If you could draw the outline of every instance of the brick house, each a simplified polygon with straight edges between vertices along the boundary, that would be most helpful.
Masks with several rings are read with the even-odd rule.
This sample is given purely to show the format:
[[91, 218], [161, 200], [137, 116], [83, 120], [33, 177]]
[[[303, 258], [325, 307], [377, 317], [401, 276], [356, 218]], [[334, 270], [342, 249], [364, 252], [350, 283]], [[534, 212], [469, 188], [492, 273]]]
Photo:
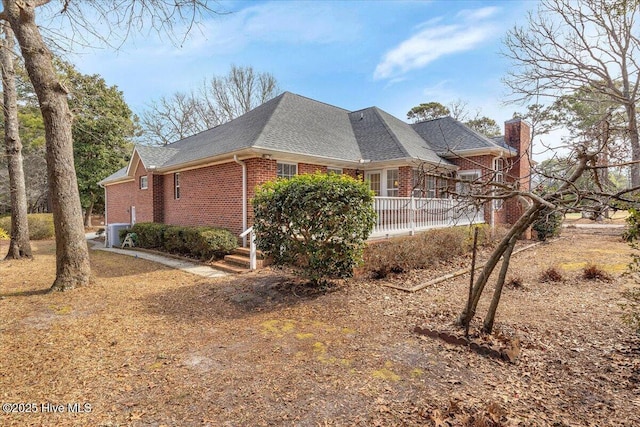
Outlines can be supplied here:
[[[375, 107], [350, 111], [291, 93], [286, 92], [232, 121], [162, 147], [135, 145], [129, 165], [99, 182], [106, 190], [105, 224], [145, 222], [155, 222], [179, 225], [207, 225], [224, 228], [238, 234], [251, 225], [253, 220], [251, 202], [256, 186], [273, 179], [318, 171], [342, 173], [367, 180], [379, 200], [405, 200], [411, 196], [433, 200], [446, 197], [446, 189], [456, 185], [440, 177], [449, 176], [469, 180], [488, 177], [520, 182], [521, 186], [529, 186], [529, 127], [525, 122], [514, 120], [505, 123], [505, 136], [495, 139], [486, 138], [450, 117], [442, 118], [411, 125]], [[503, 203], [486, 203], [479, 217], [491, 223], [512, 223], [521, 213], [521, 208], [514, 200]]]

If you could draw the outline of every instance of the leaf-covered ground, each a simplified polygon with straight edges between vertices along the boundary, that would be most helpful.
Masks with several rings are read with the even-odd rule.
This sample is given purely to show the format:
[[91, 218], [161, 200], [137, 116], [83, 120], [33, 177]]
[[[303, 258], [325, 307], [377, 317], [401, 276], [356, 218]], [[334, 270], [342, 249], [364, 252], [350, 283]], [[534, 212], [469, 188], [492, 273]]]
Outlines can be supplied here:
[[[561, 239], [515, 255], [509, 278], [519, 278], [523, 286], [506, 288], [495, 325], [498, 333], [522, 339], [522, 354], [516, 364], [494, 360], [412, 332], [415, 326], [450, 327], [464, 303], [469, 276], [443, 282], [412, 294], [384, 286], [382, 282], [362, 279], [337, 286], [327, 292], [312, 292], [281, 272], [265, 271], [215, 280], [204, 279], [139, 259], [96, 251], [91, 253], [95, 285], [63, 294], [42, 294], [53, 281], [55, 264], [53, 242], [35, 242], [36, 261], [0, 261], [0, 402], [18, 404], [7, 409], [32, 413], [0, 413], [0, 426], [99, 426], [396, 425], [546, 425], [569, 426], [640, 425], [640, 342], [621, 322], [621, 290], [633, 284], [630, 276], [623, 276], [630, 249], [616, 236], [579, 233], [573, 229]], [[615, 277], [611, 282], [581, 280], [579, 271], [588, 261], [599, 265]], [[547, 267], [555, 266], [567, 277], [563, 283], [539, 283], [538, 278]], [[434, 272], [416, 272], [386, 280], [396, 282], [428, 280]], [[481, 323], [488, 301], [482, 301], [477, 324]]]

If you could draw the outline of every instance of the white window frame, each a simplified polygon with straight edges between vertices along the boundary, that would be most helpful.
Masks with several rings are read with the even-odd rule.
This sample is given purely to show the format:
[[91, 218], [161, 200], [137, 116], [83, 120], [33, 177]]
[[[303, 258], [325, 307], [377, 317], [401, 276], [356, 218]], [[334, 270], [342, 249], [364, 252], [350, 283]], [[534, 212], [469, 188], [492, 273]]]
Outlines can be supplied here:
[[342, 168], [328, 167], [327, 168], [327, 174], [332, 174], [341, 175], [343, 174], [343, 170]]
[[181, 173], [178, 172], [174, 173], [174, 198], [175, 200], [179, 200], [181, 195], [180, 192], [180, 174]]
[[423, 183], [418, 182], [420, 177], [419, 174], [420, 173], [418, 169], [413, 169], [412, 172], [413, 196], [420, 198], [437, 198], [438, 192], [438, 183], [440, 179], [436, 175], [425, 174]]
[[[277, 169], [276, 174], [277, 178], [285, 179], [289, 179], [298, 174], [298, 163], [277, 162]], [[293, 173], [291, 173], [291, 168], [293, 168]], [[285, 169], [289, 170], [285, 172]]]
[[146, 175], [141, 175], [139, 178], [139, 189], [144, 190], [148, 189], [148, 176]]
[[[462, 181], [468, 181], [469, 183], [476, 182], [480, 179], [482, 175], [480, 170], [465, 170], [457, 172], [457, 179], [460, 181], [456, 183], [456, 190], [458, 194], [463, 195], [470, 193], [470, 185], [465, 182], [459, 182]], [[468, 179], [464, 177], [470, 177]]]
[[[383, 170], [371, 170], [364, 172], [365, 181], [369, 182], [369, 188], [376, 193], [375, 196], [381, 196], [386, 193], [386, 188], [383, 187], [386, 186], [386, 176]], [[373, 174], [378, 174], [380, 178], [379, 185], [379, 191], [377, 191], [371, 187], [371, 183], [370, 176]]]
[[[501, 157], [497, 157], [493, 159], [492, 166], [494, 173], [493, 181], [500, 183], [505, 183], [504, 177], [504, 173], [506, 166], [506, 160]], [[501, 210], [504, 204], [502, 199], [497, 199], [493, 201], [493, 210]]]
[[[385, 189], [384, 193], [388, 197], [399, 197], [399, 169], [388, 169], [384, 171], [385, 181]], [[395, 181], [392, 175], [395, 171]]]

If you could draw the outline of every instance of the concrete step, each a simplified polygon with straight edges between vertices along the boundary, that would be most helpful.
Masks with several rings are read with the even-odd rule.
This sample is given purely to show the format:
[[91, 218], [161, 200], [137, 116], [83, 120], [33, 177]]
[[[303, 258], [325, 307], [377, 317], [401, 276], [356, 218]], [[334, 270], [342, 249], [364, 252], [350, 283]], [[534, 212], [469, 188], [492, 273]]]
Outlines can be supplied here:
[[248, 256], [246, 256], [238, 254], [233, 254], [229, 255], [225, 255], [224, 260], [226, 263], [235, 265], [246, 268], [248, 269], [250, 265], [250, 260]]
[[[249, 257], [250, 252], [250, 248], [237, 247], [239, 248], [234, 249], [234, 254], [243, 255], [247, 257]], [[256, 256], [258, 260], [264, 259], [264, 254], [260, 251], [256, 251]]]
[[230, 273], [239, 274], [245, 273], [251, 271], [247, 268], [244, 268], [235, 264], [231, 264], [224, 261], [219, 261], [212, 264], [212, 267], [216, 269]]

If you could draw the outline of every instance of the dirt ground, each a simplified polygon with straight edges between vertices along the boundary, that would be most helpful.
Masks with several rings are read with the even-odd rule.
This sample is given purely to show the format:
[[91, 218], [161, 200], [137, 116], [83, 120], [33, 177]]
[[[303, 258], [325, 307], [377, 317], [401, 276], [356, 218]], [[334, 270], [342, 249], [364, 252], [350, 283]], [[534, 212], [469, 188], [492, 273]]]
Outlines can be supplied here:
[[[55, 264], [53, 242], [34, 242], [35, 261], [0, 261], [0, 396], [5, 410], [22, 412], [0, 414], [0, 426], [286, 426], [511, 425], [534, 426], [640, 426], [640, 340], [621, 321], [621, 290], [634, 285], [632, 277], [623, 274], [629, 261], [629, 247], [617, 236], [569, 228], [561, 239], [516, 254], [509, 278], [518, 278], [523, 286], [506, 288], [496, 320], [496, 333], [522, 340], [522, 353], [514, 365], [413, 333], [415, 326], [450, 327], [463, 306], [469, 279], [467, 275], [410, 293], [390, 288], [380, 281], [361, 279], [338, 285], [327, 292], [311, 292], [282, 272], [268, 270], [220, 279], [204, 279], [139, 259], [96, 251], [91, 253], [95, 285], [62, 294], [43, 294], [53, 281]], [[595, 263], [614, 277], [611, 282], [581, 280], [580, 273], [585, 263]], [[565, 275], [563, 283], [539, 283], [540, 272], [553, 265]], [[428, 281], [434, 273], [426, 271], [385, 279], [392, 283]], [[481, 323], [492, 288], [481, 303], [476, 324]]]

